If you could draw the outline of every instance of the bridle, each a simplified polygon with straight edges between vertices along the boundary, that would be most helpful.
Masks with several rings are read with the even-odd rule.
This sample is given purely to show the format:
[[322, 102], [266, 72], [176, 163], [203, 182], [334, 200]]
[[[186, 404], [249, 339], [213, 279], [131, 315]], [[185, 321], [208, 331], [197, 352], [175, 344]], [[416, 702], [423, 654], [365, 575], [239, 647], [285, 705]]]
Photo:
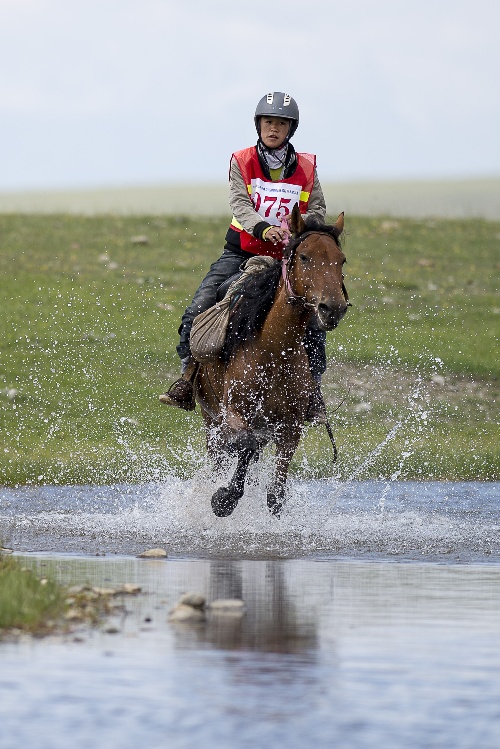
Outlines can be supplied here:
[[[282, 276], [284, 283], [285, 289], [288, 295], [287, 303], [295, 305], [300, 304], [305, 308], [316, 309], [316, 304], [307, 301], [305, 297], [297, 295], [293, 290], [290, 283], [289, 274], [292, 260], [295, 256], [297, 249], [306, 238], [312, 235], [322, 234], [327, 236], [334, 241], [335, 245], [339, 247], [331, 233], [319, 230], [305, 231], [300, 237], [298, 241], [293, 248], [292, 252], [287, 256], [283, 256], [281, 263], [282, 269]], [[349, 300], [348, 294], [344, 284], [344, 274], [342, 274], [342, 290], [347, 306], [352, 306]], [[282, 242], [286, 246], [288, 242]]]

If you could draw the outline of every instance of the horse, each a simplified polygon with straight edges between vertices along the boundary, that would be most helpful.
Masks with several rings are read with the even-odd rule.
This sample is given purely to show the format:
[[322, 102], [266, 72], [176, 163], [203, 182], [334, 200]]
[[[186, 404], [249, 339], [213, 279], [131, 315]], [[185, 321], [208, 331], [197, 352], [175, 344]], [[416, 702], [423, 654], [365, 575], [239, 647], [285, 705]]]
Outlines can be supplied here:
[[296, 205], [290, 219], [291, 240], [283, 250], [283, 261], [248, 278], [236, 298], [223, 353], [219, 359], [199, 366], [196, 385], [196, 399], [200, 406], [206, 431], [208, 453], [218, 464], [223, 453], [237, 454], [237, 466], [228, 484], [217, 489], [210, 500], [215, 516], [226, 517], [232, 513], [243, 495], [247, 470], [252, 460], [258, 460], [265, 445], [274, 441], [276, 449], [275, 471], [267, 491], [267, 505], [271, 514], [279, 518], [285, 499], [288, 467], [301, 439], [309, 398], [315, 385], [311, 376], [307, 354], [303, 342], [309, 318], [315, 314], [320, 328], [328, 332], [338, 325], [350, 305], [343, 280], [343, 265], [346, 261], [339, 240], [344, 224], [344, 213], [340, 214], [335, 224], [329, 226], [313, 222], [305, 223]]

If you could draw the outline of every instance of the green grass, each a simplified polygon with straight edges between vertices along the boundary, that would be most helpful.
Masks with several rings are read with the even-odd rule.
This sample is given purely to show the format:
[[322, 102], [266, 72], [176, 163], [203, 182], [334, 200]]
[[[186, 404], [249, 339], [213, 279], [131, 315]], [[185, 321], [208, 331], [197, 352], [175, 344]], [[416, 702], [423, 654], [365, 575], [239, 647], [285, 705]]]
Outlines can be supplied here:
[[[0, 407], [3, 424], [0, 451], [0, 484], [75, 483], [105, 483], [161, 479], [170, 471], [191, 475], [204, 457], [204, 437], [200, 417], [162, 407], [156, 399], [178, 370], [175, 349], [179, 319], [203, 275], [222, 248], [227, 221], [178, 217], [105, 217], [0, 215], [0, 270], [2, 337], [0, 348]], [[499, 267], [500, 223], [481, 221], [428, 221], [368, 219], [347, 216], [344, 248], [347, 256], [346, 283], [354, 306], [336, 332], [329, 334], [328, 353], [332, 360], [324, 387], [330, 405], [345, 400], [333, 417], [342, 458], [338, 469], [340, 478], [350, 477], [398, 422], [402, 423], [394, 439], [368, 464], [359, 477], [400, 475], [404, 478], [494, 479], [498, 477], [497, 432], [495, 421], [499, 358], [493, 339], [500, 320], [495, 285]], [[310, 475], [331, 475], [328, 446], [321, 430], [309, 430], [294, 461], [294, 470]], [[436, 374], [445, 378], [445, 384], [431, 383]], [[130, 241], [146, 234], [147, 245]]]
[[499, 377], [500, 361], [495, 343], [499, 322], [498, 280], [500, 240], [500, 224], [474, 220], [462, 221], [384, 221], [372, 219], [363, 222], [353, 221], [352, 231], [344, 246], [350, 262], [347, 267], [350, 288], [359, 314], [353, 314], [345, 327], [339, 329], [338, 341], [348, 347], [347, 359], [359, 361], [387, 361], [390, 356], [393, 364], [416, 368], [422, 366], [422, 356], [442, 359], [447, 371], [481, 377]]
[[2, 630], [17, 629], [27, 632], [40, 634], [50, 630], [63, 615], [65, 606], [65, 590], [50, 578], [40, 577], [32, 570], [22, 566], [16, 558], [0, 554], [0, 635]]

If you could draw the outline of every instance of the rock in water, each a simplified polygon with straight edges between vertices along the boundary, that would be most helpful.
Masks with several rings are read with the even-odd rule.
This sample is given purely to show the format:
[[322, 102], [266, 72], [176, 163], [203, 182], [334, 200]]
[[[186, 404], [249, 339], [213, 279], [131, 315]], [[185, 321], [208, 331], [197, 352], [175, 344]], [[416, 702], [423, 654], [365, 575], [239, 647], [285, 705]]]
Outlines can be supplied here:
[[212, 614], [222, 615], [243, 616], [245, 609], [245, 605], [243, 600], [239, 599], [219, 599], [209, 603], [209, 609]]
[[194, 608], [184, 604], [178, 604], [170, 613], [168, 619], [169, 622], [204, 622], [206, 617], [204, 611], [198, 608]]
[[194, 592], [188, 592], [183, 594], [176, 605], [169, 614], [169, 622], [202, 622], [206, 619], [204, 610], [206, 601], [205, 597], [201, 594]]
[[178, 600], [178, 605], [186, 605], [196, 609], [204, 609], [206, 601], [205, 597], [201, 594], [193, 592], [187, 592]]

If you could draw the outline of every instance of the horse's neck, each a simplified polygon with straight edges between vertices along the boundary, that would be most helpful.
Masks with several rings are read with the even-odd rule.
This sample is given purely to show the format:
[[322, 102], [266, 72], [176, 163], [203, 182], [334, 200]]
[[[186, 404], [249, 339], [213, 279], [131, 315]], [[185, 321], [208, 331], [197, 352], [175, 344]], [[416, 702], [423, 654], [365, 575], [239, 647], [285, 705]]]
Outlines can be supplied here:
[[288, 301], [288, 294], [282, 281], [281, 281], [276, 294], [275, 300], [267, 316], [261, 332], [261, 344], [272, 346], [294, 346], [300, 344], [303, 340], [309, 317], [309, 313], [300, 305], [290, 304]]

